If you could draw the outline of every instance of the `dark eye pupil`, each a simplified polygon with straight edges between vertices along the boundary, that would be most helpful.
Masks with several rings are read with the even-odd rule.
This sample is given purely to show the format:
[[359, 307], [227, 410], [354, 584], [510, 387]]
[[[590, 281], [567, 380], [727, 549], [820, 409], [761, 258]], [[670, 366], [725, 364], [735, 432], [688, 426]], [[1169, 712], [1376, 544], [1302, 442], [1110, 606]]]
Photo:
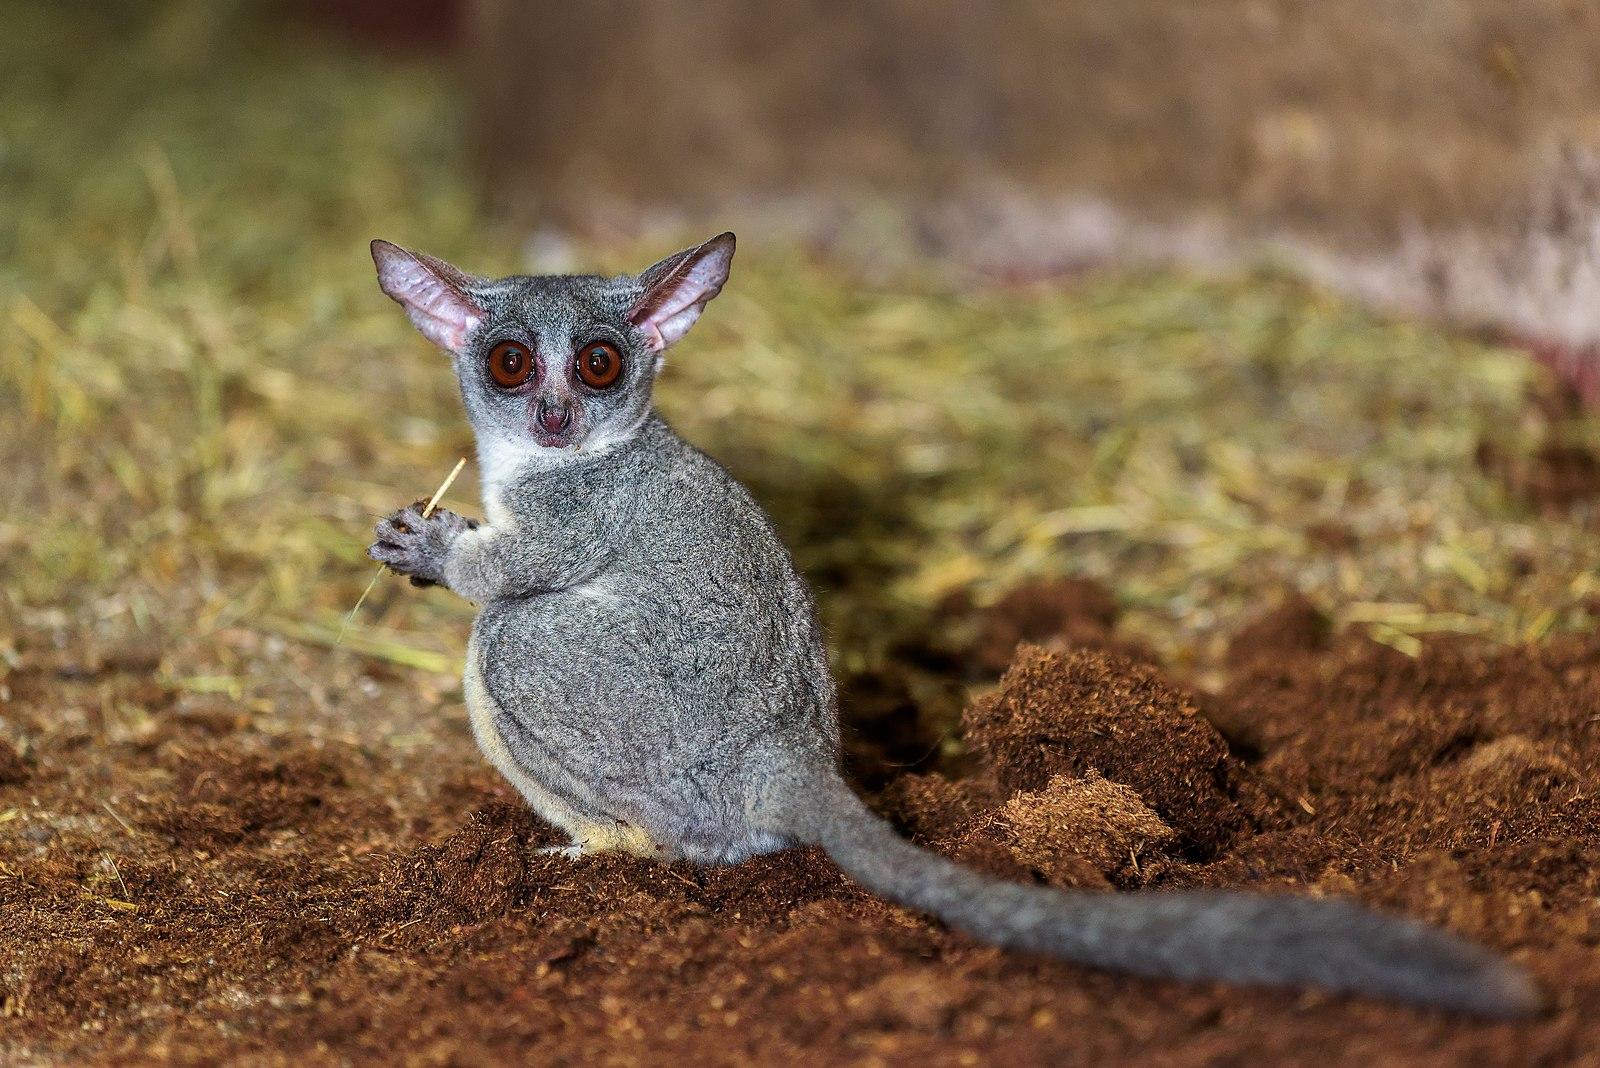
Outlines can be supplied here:
[[520, 371], [524, 357], [522, 352], [517, 349], [509, 349], [502, 354], [501, 361], [502, 368], [507, 375], [513, 375]]
[[609, 367], [609, 356], [605, 349], [596, 348], [589, 351], [589, 367], [592, 373], [601, 374]]

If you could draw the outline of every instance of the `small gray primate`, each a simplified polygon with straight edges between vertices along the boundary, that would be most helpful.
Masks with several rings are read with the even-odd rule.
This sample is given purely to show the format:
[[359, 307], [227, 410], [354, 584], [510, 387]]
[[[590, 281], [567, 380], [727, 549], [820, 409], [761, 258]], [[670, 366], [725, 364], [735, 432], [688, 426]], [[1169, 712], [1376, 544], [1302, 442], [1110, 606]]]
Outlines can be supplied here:
[[464, 688], [475, 734], [485, 754], [541, 816], [571, 836], [568, 854], [617, 849], [654, 858], [720, 865], [798, 844], [818, 844], [852, 877], [878, 893], [991, 943], [1149, 976], [1324, 987], [1498, 1016], [1524, 1015], [1540, 1005], [1539, 992], [1522, 972], [1487, 951], [1440, 930], [1333, 900], [1218, 892], [1070, 893], [990, 879], [910, 844], [859, 800], [840, 777], [835, 693], [810, 593], [759, 505], [719, 464], [679, 438], [652, 408], [652, 389], [666, 349], [684, 335], [728, 279], [735, 240], [728, 232], [633, 275], [479, 278], [382, 240], [371, 244], [381, 286], [428, 339], [449, 352], [478, 445], [486, 523], [412, 505], [379, 522], [370, 556], [421, 584], [441, 584], [481, 607], [469, 644]]

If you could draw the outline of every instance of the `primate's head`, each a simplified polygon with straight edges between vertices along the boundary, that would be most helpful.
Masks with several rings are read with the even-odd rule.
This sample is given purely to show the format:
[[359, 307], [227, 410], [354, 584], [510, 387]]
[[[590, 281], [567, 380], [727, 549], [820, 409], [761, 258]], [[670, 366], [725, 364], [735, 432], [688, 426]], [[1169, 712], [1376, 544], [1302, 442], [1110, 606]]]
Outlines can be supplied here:
[[382, 291], [404, 307], [413, 324], [427, 338], [450, 354], [486, 469], [535, 456], [546, 461], [624, 441], [636, 431], [649, 411], [652, 386], [666, 348], [683, 336], [727, 280], [735, 247], [734, 234], [725, 233], [668, 257], [639, 274], [616, 276], [512, 276], [496, 280], [473, 277], [438, 259], [377, 239], [371, 247]]

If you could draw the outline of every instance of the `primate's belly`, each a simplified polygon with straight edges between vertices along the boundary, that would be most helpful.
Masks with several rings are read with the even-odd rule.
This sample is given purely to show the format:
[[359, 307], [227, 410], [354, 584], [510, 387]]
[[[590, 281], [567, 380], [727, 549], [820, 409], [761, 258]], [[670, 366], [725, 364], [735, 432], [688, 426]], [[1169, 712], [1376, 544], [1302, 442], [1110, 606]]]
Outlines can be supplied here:
[[570, 834], [575, 845], [587, 850], [615, 850], [663, 858], [721, 862], [776, 848], [782, 843], [749, 827], [737, 755], [738, 733], [731, 730], [719, 681], [659, 644], [639, 641], [632, 604], [580, 590], [485, 606], [474, 628], [463, 687], [480, 749], [543, 818]]
[[475, 641], [469, 645], [463, 688], [474, 736], [487, 759], [514, 786], [539, 816], [571, 836], [573, 845], [584, 851], [622, 851], [647, 856], [663, 856], [664, 851], [643, 827], [609, 812], [604, 797], [595, 797], [591, 788], [554, 761], [539, 759], [539, 748], [520, 744], [514, 752], [506, 737], [505, 714], [485, 683]]

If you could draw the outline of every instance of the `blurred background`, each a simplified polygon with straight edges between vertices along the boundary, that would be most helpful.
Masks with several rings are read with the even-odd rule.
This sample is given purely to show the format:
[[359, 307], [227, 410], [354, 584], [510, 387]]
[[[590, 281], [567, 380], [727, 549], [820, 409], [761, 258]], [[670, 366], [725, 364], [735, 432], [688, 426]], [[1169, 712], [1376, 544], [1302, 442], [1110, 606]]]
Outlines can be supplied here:
[[[640, 219], [727, 219], [842, 247], [879, 263], [933, 257], [1008, 277], [1034, 276], [1111, 258], [1235, 264], [1271, 256], [1299, 272], [1391, 309], [1504, 328], [1581, 348], [1598, 340], [1594, 225], [1600, 132], [1600, 11], [1582, 0], [1393, 2], [1389, 0], [1070, 3], [1026, 0], [978, 8], [893, 1], [804, 0], [771, 8], [726, 0], [568, 5], [485, 1], [450, 12], [463, 28], [475, 163], [496, 208], [558, 242], [561, 228], [637, 233]], [[1561, 364], [1594, 391], [1581, 358]]]
[[[934, 752], [968, 686], [999, 670], [1014, 634], [993, 635], [985, 613], [1011, 596], [1031, 597], [1019, 635], [1055, 633], [1085, 602], [1142, 648], [1203, 679], [1220, 661], [1218, 629], [1290, 594], [1408, 654], [1441, 630], [1515, 643], [1592, 626], [1597, 585], [1595, 379], [1600, 237], [1600, 6], [1579, 0], [1029, 2], [978, 7], [904, 2], [370, 0], [49, 4], [7, 0], [0, 54], [0, 450], [4, 463], [0, 601], [14, 645], [148, 647], [170, 685], [254, 693], [262, 649], [315, 649], [331, 694], [378, 662], [423, 668], [448, 695], [469, 608], [383, 581], [346, 631], [344, 619], [371, 575], [362, 553], [372, 517], [430, 491], [470, 445], [448, 372], [374, 286], [365, 243], [380, 235], [483, 272], [634, 269], [721, 228], [741, 232], [734, 282], [673, 361], [660, 390], [667, 415], [755, 487], [819, 588], [853, 717], [911, 725], [900, 759]], [[450, 501], [475, 510], [470, 476]]]

